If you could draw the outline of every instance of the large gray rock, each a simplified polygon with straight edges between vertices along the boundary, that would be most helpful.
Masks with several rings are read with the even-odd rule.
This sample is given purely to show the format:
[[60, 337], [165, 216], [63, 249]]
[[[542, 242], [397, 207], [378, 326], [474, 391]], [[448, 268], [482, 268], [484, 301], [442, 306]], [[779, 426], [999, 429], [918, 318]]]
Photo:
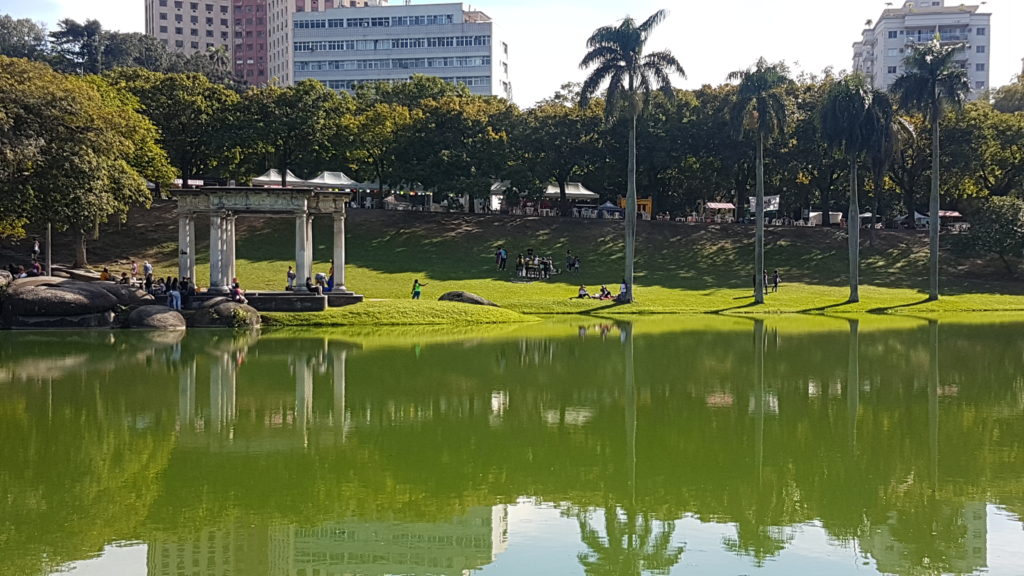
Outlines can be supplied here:
[[111, 311], [118, 305], [118, 301], [113, 295], [91, 283], [85, 283], [62, 279], [46, 277], [16, 279], [10, 287], [3, 303], [4, 312], [25, 316], [60, 316], [102, 313]]
[[206, 328], [255, 328], [260, 326], [261, 322], [258, 311], [250, 306], [236, 302], [224, 297], [219, 297], [203, 302], [192, 315], [188, 323], [189, 327]]
[[439, 299], [439, 301], [444, 301], [457, 302], [469, 304], [496, 307], [498, 307], [498, 305], [490, 301], [475, 294], [461, 291], [451, 291], [442, 295]]
[[133, 307], [150, 305], [155, 302], [154, 297], [143, 290], [132, 286], [109, 282], [97, 282], [93, 284], [116, 298], [119, 305], [125, 307]]
[[128, 318], [128, 324], [129, 328], [164, 330], [184, 330], [186, 327], [186, 321], [180, 312], [171, 309], [165, 306], [153, 305], [146, 305], [135, 309], [131, 312]]
[[9, 271], [5, 270], [0, 270], [0, 290], [6, 287], [13, 282], [13, 275]]

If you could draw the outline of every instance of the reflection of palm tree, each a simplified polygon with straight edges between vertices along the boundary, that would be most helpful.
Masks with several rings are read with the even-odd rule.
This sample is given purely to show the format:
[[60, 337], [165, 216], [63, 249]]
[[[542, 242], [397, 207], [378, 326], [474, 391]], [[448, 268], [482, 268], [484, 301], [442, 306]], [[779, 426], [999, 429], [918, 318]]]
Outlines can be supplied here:
[[929, 427], [930, 468], [933, 494], [938, 491], [938, 469], [939, 447], [938, 443], [939, 427], [939, 405], [938, 401], [939, 371], [938, 345], [939, 341], [939, 324], [938, 320], [931, 320], [929, 324], [931, 346], [930, 371], [930, 377], [928, 397], [929, 401], [928, 409]]
[[629, 510], [621, 511], [613, 506], [606, 506], [603, 510], [606, 537], [602, 538], [597, 530], [590, 525], [592, 511], [582, 513], [577, 516], [582, 542], [590, 549], [577, 555], [588, 576], [630, 576], [644, 573], [665, 574], [679, 561], [684, 551], [682, 547], [672, 546], [674, 522], [657, 522], [650, 513], [639, 513]]
[[848, 435], [851, 451], [855, 448], [856, 442], [857, 420], [859, 408], [859, 389], [860, 385], [859, 370], [859, 320], [851, 319], [849, 323], [850, 337], [848, 359], [847, 397], [848, 419]]
[[637, 511], [636, 500], [636, 449], [637, 405], [633, 355], [632, 324], [624, 323], [619, 326], [624, 348], [624, 380], [627, 466], [629, 498], [623, 509], [609, 504], [604, 507], [605, 538], [589, 523], [595, 510], [577, 511], [576, 516], [582, 540], [589, 550], [578, 555], [579, 560], [588, 575], [626, 576], [644, 573], [666, 574], [680, 560], [684, 548], [672, 546], [674, 522], [657, 522], [651, 513]]

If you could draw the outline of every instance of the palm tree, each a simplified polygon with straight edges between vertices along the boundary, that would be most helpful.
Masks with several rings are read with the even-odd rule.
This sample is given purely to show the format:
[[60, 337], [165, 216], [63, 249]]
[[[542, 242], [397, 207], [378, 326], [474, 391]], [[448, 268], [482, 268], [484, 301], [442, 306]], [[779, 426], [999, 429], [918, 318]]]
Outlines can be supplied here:
[[653, 90], [659, 89], [669, 98], [674, 98], [669, 74], [675, 73], [685, 78], [685, 71], [669, 50], [643, 54], [646, 43], [655, 26], [662, 22], [668, 13], [660, 9], [639, 25], [628, 15], [616, 26], [605, 26], [595, 30], [587, 41], [588, 51], [580, 63], [580, 69], [595, 68], [586, 79], [581, 89], [581, 104], [584, 108], [603, 84], [608, 82], [605, 113], [610, 116], [620, 111], [628, 112], [630, 122], [628, 155], [627, 198], [625, 221], [625, 282], [627, 286], [626, 300], [633, 302], [635, 239], [637, 204], [636, 187], [636, 124], [642, 105]]
[[923, 112], [930, 123], [932, 132], [932, 158], [931, 189], [929, 205], [930, 263], [930, 283], [929, 300], [937, 300], [939, 296], [939, 187], [940, 167], [939, 122], [946, 109], [950, 107], [959, 108], [963, 104], [970, 89], [967, 72], [957, 64], [956, 59], [967, 47], [962, 43], [942, 45], [937, 34], [935, 39], [929, 43], [914, 46], [904, 61], [906, 72], [896, 79], [891, 88], [902, 108]]
[[764, 285], [763, 281], [764, 261], [764, 143], [773, 136], [784, 132], [787, 124], [786, 101], [781, 89], [792, 83], [788, 68], [783, 62], [769, 64], [764, 58], [760, 58], [753, 68], [729, 73], [728, 80], [740, 80], [736, 99], [730, 111], [731, 120], [740, 137], [752, 129], [757, 135], [755, 266], [754, 274], [755, 284], [755, 303], [764, 303]]
[[823, 138], [829, 145], [845, 153], [849, 161], [850, 189], [847, 222], [849, 246], [850, 284], [849, 303], [859, 302], [859, 224], [858, 161], [865, 151], [867, 143], [867, 121], [872, 93], [863, 77], [857, 73], [844, 77], [832, 83], [818, 112], [818, 119]]
[[865, 128], [867, 129], [865, 150], [872, 175], [874, 195], [871, 213], [870, 242], [874, 242], [875, 232], [879, 206], [879, 200], [884, 188], [885, 175], [903, 140], [913, 136], [913, 130], [908, 122], [896, 115], [892, 100], [886, 92], [874, 90], [871, 96], [871, 102], [868, 109]]

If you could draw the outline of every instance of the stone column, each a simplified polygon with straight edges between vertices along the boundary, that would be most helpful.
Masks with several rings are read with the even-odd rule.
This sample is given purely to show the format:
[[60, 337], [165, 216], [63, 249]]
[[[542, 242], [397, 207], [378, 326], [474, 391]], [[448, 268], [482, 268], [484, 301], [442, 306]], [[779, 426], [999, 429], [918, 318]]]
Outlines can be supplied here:
[[189, 226], [191, 219], [190, 215], [179, 213], [178, 217], [179, 261], [178, 278], [189, 277], [189, 269], [188, 269], [190, 253], [192, 252], [191, 238], [189, 236]]
[[224, 218], [225, 230], [225, 246], [226, 266], [224, 266], [224, 271], [225, 285], [230, 286], [233, 279], [237, 276], [236, 271], [236, 257], [235, 220], [235, 214], [229, 214]]
[[226, 288], [223, 283], [222, 265], [223, 235], [223, 230], [222, 215], [218, 213], [214, 213], [210, 215], [210, 277], [209, 292], [225, 292]]
[[196, 277], [196, 248], [195, 213], [189, 215], [187, 224], [188, 250], [187, 275], [190, 279], [193, 287], [195, 287]]
[[306, 268], [310, 275], [314, 276], [313, 265], [313, 221], [314, 217], [312, 214], [308, 214], [306, 219], [305, 240], [305, 244]]
[[346, 291], [346, 287], [345, 270], [346, 266], [345, 241], [345, 224], [346, 214], [343, 212], [336, 212], [333, 214], [334, 236], [333, 251], [334, 271], [334, 291], [342, 292]]
[[306, 232], [307, 231], [306, 222], [307, 214], [304, 211], [295, 213], [295, 261], [296, 281], [294, 291], [299, 292], [305, 291], [305, 279], [311, 276], [310, 270], [307, 264], [307, 258], [308, 248]]

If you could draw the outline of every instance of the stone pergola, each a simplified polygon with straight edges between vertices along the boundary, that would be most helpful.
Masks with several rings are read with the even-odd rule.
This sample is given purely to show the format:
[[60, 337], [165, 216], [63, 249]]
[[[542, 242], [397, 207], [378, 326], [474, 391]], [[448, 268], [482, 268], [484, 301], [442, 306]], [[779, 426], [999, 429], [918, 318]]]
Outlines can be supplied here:
[[295, 292], [306, 292], [305, 279], [312, 276], [312, 223], [315, 215], [331, 215], [333, 223], [334, 292], [347, 293], [345, 286], [345, 230], [346, 204], [351, 198], [351, 192], [308, 188], [204, 187], [196, 189], [173, 190], [178, 205], [179, 235], [179, 277], [190, 277], [195, 283], [196, 249], [195, 219], [197, 215], [208, 215], [210, 223], [210, 278], [208, 292], [225, 294], [230, 288], [232, 278], [236, 277], [235, 244], [235, 218], [241, 215], [263, 215], [292, 216], [295, 221]]

